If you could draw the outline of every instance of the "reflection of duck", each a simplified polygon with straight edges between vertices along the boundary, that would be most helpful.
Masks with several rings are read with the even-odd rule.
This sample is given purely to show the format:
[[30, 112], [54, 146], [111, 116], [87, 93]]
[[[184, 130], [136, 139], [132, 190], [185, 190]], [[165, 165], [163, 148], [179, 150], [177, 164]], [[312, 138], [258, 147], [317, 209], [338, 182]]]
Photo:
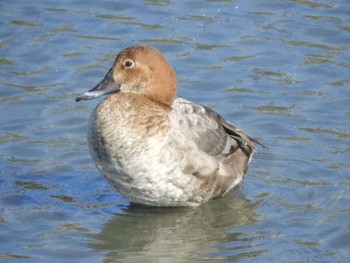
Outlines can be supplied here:
[[251, 203], [246, 199], [240, 196], [234, 195], [226, 198], [207, 203], [196, 209], [184, 208], [161, 208], [140, 206], [136, 205], [129, 207], [127, 211], [121, 215], [116, 215], [108, 222], [104, 225], [102, 231], [96, 235], [91, 245], [97, 252], [105, 254], [105, 262], [191, 262], [205, 260], [205, 254], [221, 250], [216, 245], [225, 242], [233, 242], [237, 238], [236, 234], [229, 234], [228, 230], [232, 228], [251, 224], [257, 221], [258, 215], [255, 210], [256, 205]]
[[212, 110], [181, 98], [176, 98], [176, 79], [175, 72], [160, 52], [150, 46], [133, 46], [125, 49], [119, 53], [113, 66], [102, 81], [93, 89], [76, 99], [77, 101], [90, 99], [107, 94], [112, 94], [102, 101], [93, 112], [88, 137], [91, 154], [99, 170], [118, 191], [136, 203], [159, 206], [195, 206], [214, 198], [221, 197], [239, 183], [247, 171], [248, 164], [254, 152], [253, 140], [232, 124], [228, 122]]

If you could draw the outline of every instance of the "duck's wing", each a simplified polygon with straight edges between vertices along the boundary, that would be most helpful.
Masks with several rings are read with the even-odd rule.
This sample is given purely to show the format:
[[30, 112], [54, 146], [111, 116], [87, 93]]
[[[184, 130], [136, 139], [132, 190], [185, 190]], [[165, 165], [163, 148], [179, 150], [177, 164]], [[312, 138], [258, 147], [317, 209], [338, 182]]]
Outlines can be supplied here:
[[202, 106], [181, 98], [176, 98], [172, 106], [173, 108], [170, 118], [171, 125], [174, 131], [174, 136], [178, 136], [178, 140], [182, 138], [188, 143], [211, 156], [227, 156], [233, 153], [238, 148], [242, 148], [246, 153], [248, 157], [253, 153], [255, 149], [252, 140], [241, 130], [234, 125], [228, 122], [218, 114], [209, 108]]
[[181, 98], [177, 98], [172, 105], [173, 109], [169, 116], [171, 127], [171, 134], [170, 136], [175, 155], [183, 173], [192, 175], [202, 181], [201, 188], [205, 193], [211, 193], [211, 198], [221, 197], [241, 181], [247, 171], [248, 165], [255, 150], [252, 140], [241, 130], [234, 125], [228, 122], [218, 114], [209, 108], [196, 104]]
[[203, 106], [206, 110], [207, 112], [211, 112], [212, 115], [216, 117], [214, 118], [219, 121], [220, 124], [231, 138], [237, 141], [241, 148], [244, 149], [248, 151], [249, 155], [253, 152], [255, 152], [255, 149], [254, 142], [260, 145], [265, 148], [267, 148], [266, 147], [255, 139], [252, 138], [247, 135], [240, 129], [235, 125], [227, 121], [221, 116], [209, 108]]

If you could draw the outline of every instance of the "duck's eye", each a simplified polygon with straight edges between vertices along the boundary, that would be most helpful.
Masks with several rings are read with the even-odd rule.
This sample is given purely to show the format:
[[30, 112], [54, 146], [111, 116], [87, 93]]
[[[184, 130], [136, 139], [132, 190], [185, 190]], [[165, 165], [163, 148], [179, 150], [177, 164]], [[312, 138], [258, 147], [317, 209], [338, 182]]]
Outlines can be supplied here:
[[126, 60], [124, 64], [126, 68], [132, 68], [134, 66], [134, 62], [130, 60], [127, 60], [127, 62]]

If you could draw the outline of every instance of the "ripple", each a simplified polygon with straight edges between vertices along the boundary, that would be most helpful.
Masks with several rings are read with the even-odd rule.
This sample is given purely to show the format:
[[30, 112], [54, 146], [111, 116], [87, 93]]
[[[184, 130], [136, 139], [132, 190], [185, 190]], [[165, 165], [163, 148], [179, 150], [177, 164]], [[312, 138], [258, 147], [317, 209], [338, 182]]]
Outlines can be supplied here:
[[31, 71], [26, 71], [22, 72], [16, 71], [8, 71], [7, 73], [17, 76], [23, 76], [25, 77], [39, 75], [49, 70], [51, 68], [47, 66], [45, 66], [37, 70]]
[[118, 37], [105, 36], [91, 35], [77, 35], [78, 38], [89, 39], [103, 40], [112, 41], [118, 41], [123, 40], [122, 38]]
[[184, 20], [199, 21], [211, 23], [214, 23], [218, 21], [218, 19], [213, 17], [211, 17], [204, 15], [198, 16], [200, 15], [191, 15], [193, 16], [179, 17], [177, 18], [180, 20]]
[[18, 20], [13, 20], [10, 22], [16, 25], [28, 27], [37, 27], [41, 26], [41, 24], [35, 23], [30, 21]]
[[7, 59], [0, 59], [0, 65], [13, 65], [16, 64], [12, 61]]
[[151, 5], [166, 6], [167, 6], [171, 5], [171, 1], [169, 0], [144, 0], [145, 3]]
[[310, 42], [306, 41], [283, 41], [287, 44], [293, 46], [300, 46], [314, 48], [323, 50], [334, 51], [343, 51], [347, 48], [343, 47], [337, 47], [323, 44]]
[[332, 64], [343, 67], [348, 68], [350, 68], [350, 64], [342, 62], [337, 62], [330, 59], [338, 55], [337, 53], [325, 53], [323, 54], [308, 54], [306, 60], [305, 58], [302, 62], [303, 65], [326, 64]]
[[15, 180], [14, 183], [17, 187], [18, 186], [22, 187], [22, 190], [26, 191], [27, 190], [49, 190], [49, 187], [48, 187], [42, 183], [38, 182], [28, 181], [23, 181]]
[[346, 32], [350, 33], [350, 26], [337, 25], [336, 27], [340, 29], [345, 31]]
[[288, 106], [276, 105], [272, 104], [274, 103], [269, 103], [268, 105], [256, 106], [244, 106], [244, 108], [256, 110], [265, 114], [290, 117], [296, 118], [300, 118], [301, 116], [297, 114], [290, 113], [290, 110], [294, 109], [298, 105], [294, 104]]
[[67, 24], [68, 25], [64, 25], [58, 26], [48, 31], [48, 32], [52, 33], [65, 32], [77, 32], [77, 31], [74, 27], [73, 25]]
[[242, 87], [234, 87], [232, 88], [224, 89], [223, 92], [227, 92], [242, 93], [247, 93], [264, 94], [270, 94], [269, 92], [265, 91], [258, 90], [254, 90], [250, 88]]
[[7, 132], [9, 133], [0, 134], [0, 144], [12, 142], [17, 142], [26, 140], [30, 137], [21, 134], [18, 132]]
[[150, 30], [156, 30], [164, 28], [164, 26], [157, 24], [148, 24], [137, 22], [122, 22], [125, 23], [127, 25], [134, 25], [139, 26], [145, 29]]
[[246, 60], [253, 58], [257, 57], [256, 56], [250, 55], [246, 56], [234, 56], [228, 57], [223, 60], [226, 62], [238, 62]]
[[333, 4], [323, 3], [318, 2], [320, 1], [303, 0], [292, 0], [298, 4], [307, 6], [315, 8], [328, 9], [332, 8], [333, 7], [335, 6]]
[[24, 90], [28, 92], [41, 92], [50, 89], [50, 88], [63, 86], [66, 84], [64, 83], [56, 82], [58, 83], [53, 83], [43, 84], [35, 86], [31, 85], [22, 85], [11, 83], [3, 83], [4, 86], [13, 87], [18, 88]]
[[123, 15], [125, 14], [96, 14], [96, 17], [110, 20], [125, 21], [130, 21], [135, 19], [134, 17]]
[[279, 138], [283, 140], [290, 141], [300, 142], [303, 143], [307, 141], [310, 141], [311, 139], [307, 137], [303, 137], [289, 136], [280, 136]]
[[31, 260], [36, 258], [33, 256], [22, 255], [13, 253], [6, 253], [2, 255], [0, 255], [0, 259], [6, 261], [11, 260], [9, 261], [16, 260]]
[[70, 11], [64, 8], [56, 8], [52, 7], [50, 8], [45, 8], [46, 11], [53, 12], [67, 12]]
[[195, 44], [195, 46], [197, 49], [206, 50], [212, 51], [218, 49], [226, 48], [230, 47], [228, 45], [212, 44], [201, 44], [197, 43], [199, 44]]
[[217, 65], [207, 65], [209, 66], [204, 66], [196, 67], [196, 69], [201, 70], [209, 71], [214, 70], [218, 70], [224, 68], [223, 66]]
[[63, 57], [76, 57], [83, 56], [87, 55], [87, 53], [79, 51], [75, 52], [66, 53], [61, 55]]
[[348, 86], [350, 82], [350, 79], [346, 78], [347, 79], [343, 79], [327, 83], [327, 85], [333, 86], [335, 87], [339, 87]]
[[318, 134], [323, 134], [334, 135], [340, 138], [350, 138], [350, 133], [347, 133], [340, 130], [325, 128], [298, 128], [298, 129], [309, 133]]
[[168, 38], [166, 39], [143, 39], [139, 41], [142, 43], [146, 43], [163, 44], [184, 44], [188, 43], [188, 39], [182, 39], [184, 38], [176, 39], [172, 39]]

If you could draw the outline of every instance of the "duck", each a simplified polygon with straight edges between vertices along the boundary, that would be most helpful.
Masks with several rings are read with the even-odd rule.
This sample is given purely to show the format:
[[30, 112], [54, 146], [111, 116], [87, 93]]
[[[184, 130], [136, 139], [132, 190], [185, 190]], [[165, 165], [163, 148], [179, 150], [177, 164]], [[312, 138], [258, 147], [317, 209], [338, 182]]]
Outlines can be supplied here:
[[92, 89], [77, 97], [75, 101], [89, 100], [102, 96], [106, 96], [94, 109], [90, 118], [87, 139], [90, 153], [98, 170], [115, 189], [133, 203], [151, 206], [180, 207], [196, 207], [210, 200], [220, 198], [228, 194], [244, 178], [253, 155], [256, 151], [254, 144], [256, 140], [251, 138], [235, 125], [227, 121], [212, 109], [177, 96], [177, 83], [175, 71], [162, 53], [155, 48], [147, 45], [138, 45], [125, 48], [117, 55], [113, 65], [102, 80]]

